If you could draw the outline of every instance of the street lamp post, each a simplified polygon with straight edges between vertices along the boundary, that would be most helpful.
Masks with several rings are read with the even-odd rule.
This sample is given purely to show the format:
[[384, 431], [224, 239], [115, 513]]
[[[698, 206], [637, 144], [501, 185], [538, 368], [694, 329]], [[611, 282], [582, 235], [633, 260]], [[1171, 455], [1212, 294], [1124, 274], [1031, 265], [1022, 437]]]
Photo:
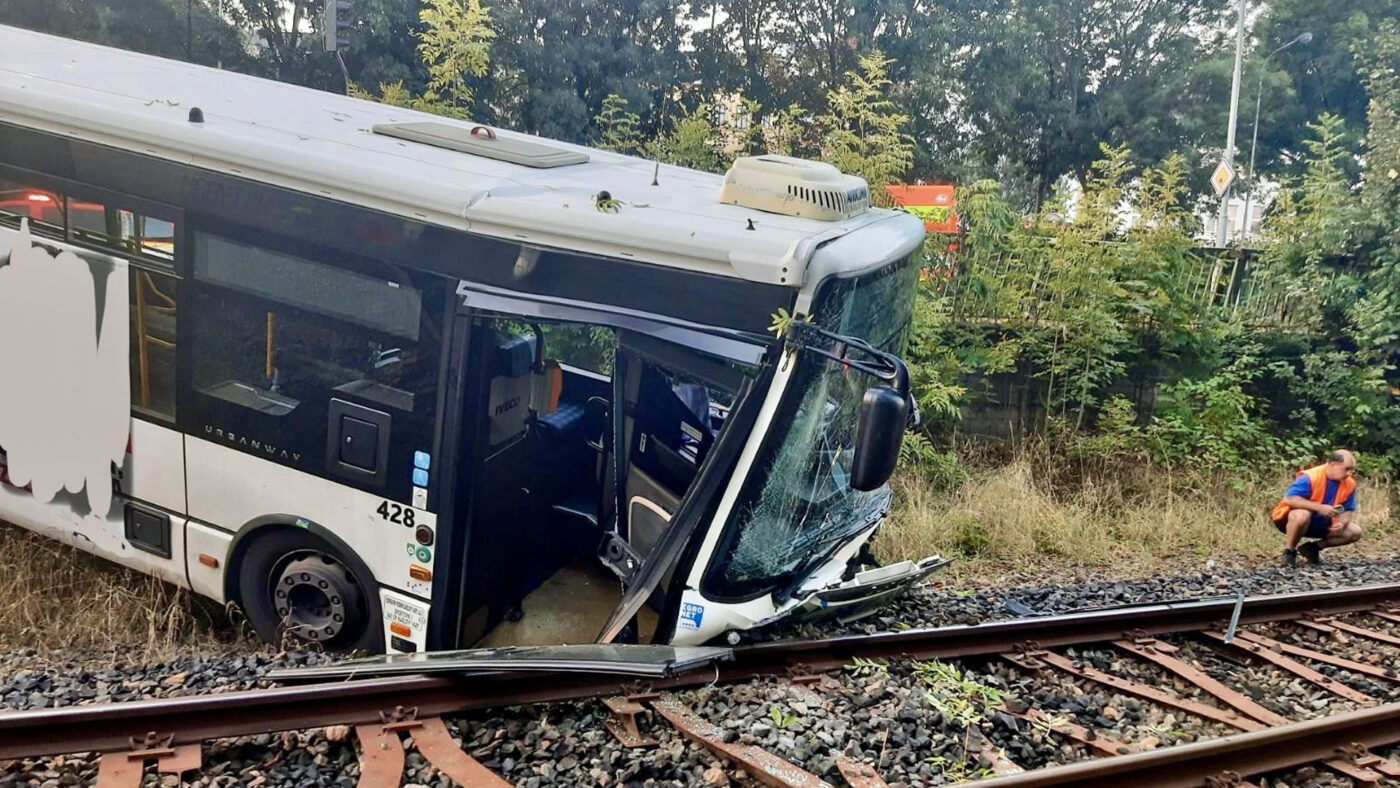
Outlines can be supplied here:
[[[1239, 0], [1236, 36], [1236, 45], [1229, 117], [1227, 131], [1227, 140], [1223, 155], [1224, 165], [1228, 168], [1233, 167], [1233, 162], [1242, 67], [1246, 5], [1246, 0]], [[1221, 248], [1226, 245], [1228, 234], [1228, 204], [1230, 197], [1230, 187], [1228, 183], [1221, 194], [1217, 234], [1217, 243]]]
[[1249, 212], [1251, 199], [1256, 188], [1255, 173], [1255, 158], [1260, 111], [1262, 96], [1262, 82], [1268, 61], [1275, 54], [1295, 44], [1309, 44], [1313, 38], [1313, 33], [1305, 32], [1268, 53], [1260, 64], [1256, 94], [1256, 109], [1254, 118], [1248, 174], [1248, 188], [1245, 194], [1245, 200], [1243, 208], [1243, 220], [1241, 236], [1247, 237], [1249, 232], [1250, 216]]

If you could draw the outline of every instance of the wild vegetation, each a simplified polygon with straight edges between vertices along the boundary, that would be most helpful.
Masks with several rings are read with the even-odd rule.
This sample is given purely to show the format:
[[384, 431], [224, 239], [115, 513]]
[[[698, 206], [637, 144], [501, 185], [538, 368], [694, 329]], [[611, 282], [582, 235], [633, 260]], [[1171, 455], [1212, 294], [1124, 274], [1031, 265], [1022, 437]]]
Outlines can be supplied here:
[[[238, 642], [239, 630], [217, 605], [152, 577], [118, 567], [49, 538], [0, 522], [0, 650], [32, 648], [55, 654], [78, 648], [90, 652], [117, 649], [132, 660], [162, 659], [183, 646], [198, 644], [207, 650], [214, 641]], [[137, 646], [145, 652], [132, 653]]]
[[[1278, 544], [1263, 515], [1293, 472], [1340, 445], [1357, 449], [1364, 477], [1359, 498], [1374, 548], [1394, 551], [1398, 535], [1390, 517], [1400, 456], [1396, 366], [1400, 320], [1400, 185], [1396, 110], [1400, 105], [1400, 28], [1390, 22], [1379, 29], [1373, 50], [1357, 53], [1369, 97], [1369, 133], [1356, 141], [1336, 115], [1324, 114], [1307, 126], [1301, 176], [1286, 180], [1249, 269], [1255, 308], [1222, 309], [1192, 273], [1216, 262], [1196, 245], [1181, 157], [1171, 155], [1159, 166], [1136, 169], [1126, 149], [1105, 146], [1073, 208], [1058, 197], [1027, 218], [1016, 212], [999, 183], [982, 181], [964, 188], [959, 201], [968, 230], [956, 254], [932, 249], [909, 348], [925, 413], [933, 416], [905, 446], [901, 504], [884, 544], [891, 555], [924, 554], [934, 549], [1011, 565], [1041, 557], [1079, 562], [1267, 553]], [[977, 384], [1001, 375], [1022, 391], [1022, 412], [1002, 445], [971, 444], [959, 424], [965, 409], [987, 393]], [[1129, 371], [1147, 366], [1150, 397], [1131, 399], [1121, 393]]]

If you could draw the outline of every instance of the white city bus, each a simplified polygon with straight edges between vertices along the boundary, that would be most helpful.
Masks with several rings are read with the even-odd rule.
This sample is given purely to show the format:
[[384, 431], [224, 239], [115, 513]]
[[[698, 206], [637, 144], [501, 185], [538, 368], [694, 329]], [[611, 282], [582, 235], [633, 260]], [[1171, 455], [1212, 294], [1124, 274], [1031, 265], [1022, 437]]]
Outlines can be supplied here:
[[[0, 330], [7, 345], [0, 385], [0, 517], [222, 602], [236, 602], [262, 637], [296, 636], [338, 648], [407, 652], [491, 643], [639, 640], [691, 645], [790, 616], [863, 611], [929, 573], [937, 560], [875, 568], [866, 546], [890, 506], [887, 481], [912, 404], [902, 351], [924, 228], [913, 215], [869, 208], [865, 183], [822, 165], [774, 156], [739, 161], [726, 178], [202, 67], [0, 27]], [[811, 316], [776, 335], [769, 326], [787, 314]]]

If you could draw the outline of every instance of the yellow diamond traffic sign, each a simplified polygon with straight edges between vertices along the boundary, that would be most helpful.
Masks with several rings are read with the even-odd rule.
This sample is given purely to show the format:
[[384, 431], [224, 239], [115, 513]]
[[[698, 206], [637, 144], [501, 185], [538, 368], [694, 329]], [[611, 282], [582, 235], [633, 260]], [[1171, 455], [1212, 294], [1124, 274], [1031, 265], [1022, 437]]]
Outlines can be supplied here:
[[1223, 194], [1229, 187], [1235, 178], [1235, 173], [1232, 167], [1226, 161], [1222, 160], [1211, 176], [1210, 181], [1217, 196]]

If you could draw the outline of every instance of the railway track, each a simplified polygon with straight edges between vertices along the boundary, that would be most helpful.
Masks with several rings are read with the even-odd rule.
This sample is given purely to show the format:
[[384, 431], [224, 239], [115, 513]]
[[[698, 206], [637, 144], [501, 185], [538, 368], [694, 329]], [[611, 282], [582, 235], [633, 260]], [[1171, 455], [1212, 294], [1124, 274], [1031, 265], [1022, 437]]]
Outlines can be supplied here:
[[[839, 686], [829, 675], [856, 665], [872, 671], [933, 661], [999, 665], [1027, 681], [1056, 681], [1100, 688], [1211, 726], [1223, 735], [1165, 748], [1124, 741], [1091, 721], [1036, 706], [1031, 692], [1008, 692], [995, 698], [997, 718], [1027, 727], [1083, 755], [1079, 762], [1027, 770], [993, 743], [975, 722], [966, 724], [961, 756], [978, 766], [966, 776], [990, 775], [980, 786], [1243, 786], [1256, 776], [1312, 764], [1364, 786], [1400, 777], [1400, 764], [1377, 751], [1400, 743], [1400, 707], [1376, 688], [1400, 688], [1400, 584], [1339, 590], [1130, 607], [977, 625], [764, 644], [735, 649], [732, 660], [644, 683], [610, 674], [502, 671], [453, 678], [417, 676], [365, 679], [226, 693], [0, 714], [0, 760], [99, 752], [98, 788], [139, 785], [146, 765], [176, 775], [201, 768], [204, 741], [334, 725], [352, 726], [359, 741], [362, 788], [400, 785], [405, 762], [405, 740], [443, 773], [471, 788], [511, 784], [464, 750], [442, 717], [501, 707], [601, 699], [612, 715], [604, 724], [624, 746], [642, 748], [654, 743], [648, 734], [666, 726], [739, 768], [753, 782], [786, 788], [817, 788], [843, 782], [855, 788], [887, 785], [877, 762], [834, 754], [834, 767], [815, 774], [686, 704], [685, 693], [706, 685], [741, 687], [761, 682], [800, 686], [816, 699]], [[1310, 719], [1288, 714], [1220, 668], [1235, 665], [1273, 670], [1335, 698], [1349, 710]], [[1159, 677], [1151, 682], [1112, 668], [1130, 664]], [[1114, 652], [1117, 662], [1084, 655]]]

